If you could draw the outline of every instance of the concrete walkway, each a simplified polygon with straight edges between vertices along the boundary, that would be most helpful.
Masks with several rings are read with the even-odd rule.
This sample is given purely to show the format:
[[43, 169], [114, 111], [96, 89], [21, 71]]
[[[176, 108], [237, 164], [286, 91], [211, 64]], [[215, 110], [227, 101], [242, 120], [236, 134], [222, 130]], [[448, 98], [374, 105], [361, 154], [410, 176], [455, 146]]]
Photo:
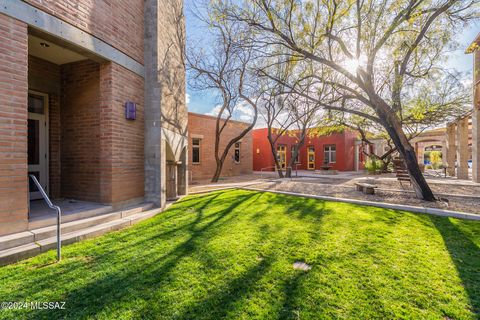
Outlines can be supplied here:
[[[353, 171], [339, 172], [336, 175], [324, 174], [318, 171], [298, 170], [298, 172], [293, 171], [292, 179], [299, 178], [317, 178], [332, 180], [332, 181], [339, 180], [350, 180], [369, 179], [377, 181], [387, 181], [396, 182], [397, 180], [394, 173], [386, 173], [379, 175], [371, 175], [363, 171]], [[480, 186], [480, 183], [476, 183], [470, 180], [457, 179], [456, 177], [440, 177], [429, 175], [425, 175], [426, 180], [430, 184], [450, 185], [459, 186]], [[254, 173], [264, 179], [269, 178], [274, 179], [278, 178], [278, 173], [270, 171], [266, 172], [257, 172]]]

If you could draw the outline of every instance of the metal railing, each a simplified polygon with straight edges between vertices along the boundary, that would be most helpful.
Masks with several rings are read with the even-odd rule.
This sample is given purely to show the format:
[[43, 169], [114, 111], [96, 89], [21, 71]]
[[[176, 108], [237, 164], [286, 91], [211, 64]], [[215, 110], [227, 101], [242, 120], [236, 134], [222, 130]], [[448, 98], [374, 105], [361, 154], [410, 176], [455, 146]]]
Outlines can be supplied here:
[[34, 175], [30, 175], [30, 177], [37, 187], [43, 198], [47, 204], [49, 208], [53, 209], [57, 211], [57, 260], [60, 261], [61, 259], [61, 217], [62, 213], [60, 207], [53, 204], [37, 179]]

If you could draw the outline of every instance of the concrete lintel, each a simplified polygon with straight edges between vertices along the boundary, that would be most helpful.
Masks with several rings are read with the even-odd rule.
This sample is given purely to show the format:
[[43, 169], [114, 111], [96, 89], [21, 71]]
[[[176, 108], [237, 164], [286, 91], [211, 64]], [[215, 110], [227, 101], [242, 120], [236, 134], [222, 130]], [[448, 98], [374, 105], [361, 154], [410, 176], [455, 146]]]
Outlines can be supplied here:
[[80, 29], [72, 25], [67, 23], [62, 20], [20, 0], [0, 0], [0, 12], [6, 15], [21, 21], [32, 27], [80, 47], [90, 52], [107, 60], [112, 61], [141, 76], [144, 77], [144, 66], [126, 54], [103, 41]]

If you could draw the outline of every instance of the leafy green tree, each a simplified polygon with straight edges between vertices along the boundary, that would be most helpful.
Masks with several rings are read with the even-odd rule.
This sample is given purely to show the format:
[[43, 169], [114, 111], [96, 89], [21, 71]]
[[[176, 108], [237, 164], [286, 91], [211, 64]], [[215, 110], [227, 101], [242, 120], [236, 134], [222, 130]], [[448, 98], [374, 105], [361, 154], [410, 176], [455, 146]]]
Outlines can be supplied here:
[[[299, 93], [323, 105], [325, 109], [344, 112], [362, 117], [382, 126], [404, 160], [417, 196], [428, 201], [436, 200], [419, 167], [414, 150], [404, 129], [404, 109], [414, 101], [424, 96], [426, 90], [448, 73], [443, 67], [445, 54], [453, 42], [455, 33], [469, 21], [478, 17], [478, 1], [445, 0], [277, 0], [224, 1], [211, 0], [212, 7], [219, 18], [242, 23], [253, 31], [254, 43], [261, 52], [268, 54], [271, 46], [281, 45], [286, 49], [285, 62], [294, 59], [310, 61], [314, 64], [310, 77], [333, 87], [339, 98], [335, 103], [325, 103], [319, 98], [315, 89]], [[327, 79], [316, 71], [326, 67], [331, 72]], [[294, 85], [290, 84], [292, 90], [296, 89]]]

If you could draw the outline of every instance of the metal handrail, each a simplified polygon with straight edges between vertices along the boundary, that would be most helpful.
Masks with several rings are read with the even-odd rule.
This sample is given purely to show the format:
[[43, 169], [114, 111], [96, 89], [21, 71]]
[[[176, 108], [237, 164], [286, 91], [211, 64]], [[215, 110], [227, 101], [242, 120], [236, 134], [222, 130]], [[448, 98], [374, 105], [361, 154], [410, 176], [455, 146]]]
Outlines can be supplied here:
[[37, 179], [35, 175], [30, 175], [30, 177], [33, 181], [37, 187], [43, 198], [49, 207], [57, 211], [57, 260], [60, 261], [61, 259], [61, 217], [62, 213], [60, 207], [53, 204], [41, 185]]

